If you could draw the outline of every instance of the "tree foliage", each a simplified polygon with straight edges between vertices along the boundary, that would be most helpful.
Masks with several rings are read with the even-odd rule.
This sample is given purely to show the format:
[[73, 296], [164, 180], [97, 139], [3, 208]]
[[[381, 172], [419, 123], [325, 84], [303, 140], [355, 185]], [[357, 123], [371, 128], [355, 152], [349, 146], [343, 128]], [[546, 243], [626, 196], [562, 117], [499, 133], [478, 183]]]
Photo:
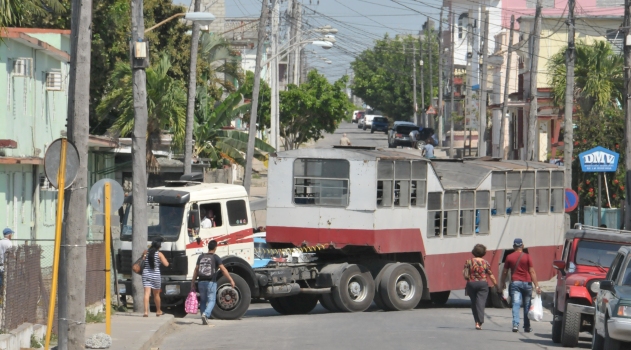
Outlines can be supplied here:
[[64, 5], [63, 0], [0, 0], [0, 28], [25, 26], [24, 25], [30, 24], [30, 21], [33, 16], [46, 16], [47, 14], [64, 15], [68, 12]]
[[[564, 140], [564, 142], [574, 142], [573, 177], [573, 188], [578, 189], [581, 205], [597, 205], [597, 173], [582, 173], [577, 155], [599, 145], [622, 154], [618, 169], [615, 173], [609, 173], [603, 187], [603, 207], [609, 206], [605, 189], [607, 185], [612, 207], [619, 207], [624, 199], [624, 178], [625, 178], [623, 141], [625, 137], [624, 115], [620, 103], [624, 92], [623, 61], [622, 56], [614, 53], [609, 43], [602, 41], [597, 41], [590, 45], [580, 41], [576, 46], [574, 99], [575, 103], [574, 122], [574, 140]], [[565, 52], [567, 48], [563, 48], [553, 56], [548, 65], [554, 105], [563, 109], [565, 101], [566, 77]]]
[[[414, 113], [413, 96], [413, 64], [417, 65], [417, 101], [419, 112], [428, 107], [431, 101], [432, 92], [429, 85], [429, 77], [428, 56], [432, 54], [432, 73], [434, 86], [438, 85], [438, 71], [437, 67], [438, 59], [436, 38], [431, 34], [423, 43], [423, 54], [419, 56], [419, 40], [410, 36], [398, 36], [392, 39], [387, 35], [383, 39], [376, 41], [373, 48], [364, 51], [351, 63], [354, 73], [352, 88], [354, 94], [360, 97], [371, 107], [382, 111], [388, 116], [396, 120], [409, 120]], [[424, 81], [421, 81], [419, 61], [422, 57], [424, 64]], [[421, 102], [421, 84], [425, 85], [425, 107]], [[437, 87], [432, 90], [437, 93]]]
[[[162, 132], [168, 132], [173, 135], [172, 145], [178, 150], [184, 144], [184, 134], [186, 119], [187, 96], [183, 81], [173, 78], [168, 74], [172, 67], [168, 55], [164, 55], [158, 62], [146, 69], [148, 118], [147, 137], [147, 157], [148, 167], [151, 171], [158, 172], [159, 166], [152, 152], [160, 144]], [[127, 136], [132, 133], [134, 126], [134, 105], [132, 89], [132, 72], [129, 64], [118, 62], [107, 83], [112, 87], [97, 108], [98, 117], [107, 118], [113, 114], [118, 116], [112, 127], [113, 131], [123, 136]]]
[[298, 86], [290, 84], [287, 91], [280, 91], [280, 133], [286, 150], [296, 149], [309, 140], [317, 140], [323, 137], [323, 132], [331, 133], [335, 131], [340, 121], [351, 112], [354, 107], [350, 102], [345, 92], [346, 85], [348, 78], [344, 76], [333, 84], [329, 83], [325, 76], [315, 70], [308, 72], [308, 81]]

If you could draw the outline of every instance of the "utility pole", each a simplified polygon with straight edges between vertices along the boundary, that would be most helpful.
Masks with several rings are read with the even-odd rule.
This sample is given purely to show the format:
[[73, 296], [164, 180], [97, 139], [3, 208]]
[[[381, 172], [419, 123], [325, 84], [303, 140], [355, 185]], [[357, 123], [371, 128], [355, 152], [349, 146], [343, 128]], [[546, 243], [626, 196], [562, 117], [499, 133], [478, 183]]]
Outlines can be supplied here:
[[[184, 167], [184, 174], [190, 174], [192, 170], [193, 131], [194, 125], [194, 114], [196, 94], [196, 72], [198, 51], [200, 32], [200, 27], [197, 21], [193, 21], [192, 26], [190, 58], [187, 110], [185, 132]], [[201, 0], [194, 0], [194, 11], [199, 13], [201, 6]]]
[[[568, 47], [566, 51], [566, 87], [565, 96], [564, 119], [564, 144], [565, 188], [572, 188], [572, 168], [573, 146], [573, 107], [574, 85], [575, 43], [574, 44], [575, 36], [574, 16], [575, 0], [568, 0], [568, 18], [567, 22], [568, 30]], [[568, 221], [567, 229], [570, 229]], [[627, 119], [627, 126], [629, 123], [629, 119]], [[627, 62], [624, 67], [628, 67]], [[628, 160], [626, 164], [630, 164]]]
[[91, 61], [91, 46], [92, 0], [73, 0], [71, 12], [71, 55], [68, 95], [67, 128], [68, 140], [74, 144], [79, 153], [79, 165], [78, 172], [71, 188], [65, 191], [65, 247], [61, 247], [65, 251], [66, 263], [64, 276], [67, 278], [59, 283], [67, 286], [64, 294], [59, 289], [58, 298], [65, 301], [66, 309], [63, 313], [60, 307], [58, 313], [60, 331], [63, 327], [68, 339], [59, 339], [59, 349], [69, 349], [76, 350], [85, 348], [85, 318], [86, 234], [88, 230], [86, 213], [88, 188], [88, 170], [89, 110], [90, 67]]
[[[132, 215], [132, 262], [140, 258], [147, 245], [147, 167], [146, 140], [148, 116], [145, 65], [136, 63], [135, 57], [144, 55], [148, 56], [148, 52], [136, 52], [136, 48], [143, 49], [141, 43], [144, 42], [144, 35], [143, 0], [132, 0], [131, 7], [131, 25], [132, 39], [130, 45], [132, 72], [132, 89], [134, 105], [134, 127], [132, 135]], [[144, 297], [144, 289], [142, 285], [142, 275], [132, 274], [132, 295], [134, 302], [133, 308], [135, 312], [143, 312], [143, 306], [141, 302]]]
[[[469, 9], [469, 22], [467, 26], [467, 44], [466, 75], [465, 83], [466, 87], [464, 107], [464, 121], [463, 144], [462, 156], [465, 155], [467, 132], [467, 118], [471, 124], [473, 117], [472, 89], [473, 81], [473, 39], [473, 27], [470, 20], [473, 19], [473, 11]], [[469, 157], [471, 154], [471, 146], [472, 142], [471, 135], [471, 131], [474, 125], [470, 124], [469, 127], [470, 132], [469, 145]]]
[[507, 114], [508, 102], [508, 90], [510, 78], [513, 40], [514, 22], [514, 15], [511, 16], [509, 39], [506, 68], [505, 84], [504, 86], [503, 103], [501, 119], [500, 140], [500, 150], [499, 154], [501, 159], [508, 159], [507, 151], [505, 145], [508, 132], [508, 126], [506, 114]]
[[541, 16], [542, 0], [537, 0], [534, 24], [532, 35], [531, 59], [530, 80], [530, 103], [528, 123], [527, 153], [526, 160], [533, 161], [538, 160], [538, 157], [535, 153], [536, 148], [537, 113], [538, 106], [537, 95], [537, 82], [538, 68], [541, 24]]
[[[414, 117], [414, 121], [420, 125], [420, 120], [418, 116], [417, 109], [418, 111], [417, 100], [417, 93], [416, 66], [416, 57], [414, 47], [413, 48], [413, 60], [412, 65], [413, 71], [412, 75], [413, 81], [413, 95]], [[422, 67], [421, 65], [421, 82], [422, 80]], [[404, 45], [404, 58], [405, 56], [405, 42]], [[421, 88], [422, 90], [422, 85]]]
[[[624, 27], [626, 32], [625, 39], [624, 53], [625, 85], [625, 102], [624, 106], [625, 118], [625, 165], [627, 172], [626, 171], [625, 204], [625, 229], [631, 229], [631, 155], [631, 142], [629, 138], [631, 135], [631, 70], [631, 44], [629, 36], [631, 33], [631, 0], [625, 0], [625, 6]], [[569, 163], [567, 159], [563, 159], [565, 163]], [[574, 24], [572, 20], [572, 25]]]
[[[301, 45], [297, 45], [295, 49], [294, 60], [295, 58], [294, 65], [294, 81], [296, 85], [300, 85], [300, 76], [301, 68], [300, 59], [302, 49]], [[295, 37], [295, 42], [298, 43], [301, 41], [301, 3], [296, 0], [295, 5], [296, 12], [294, 16], [296, 32]]]
[[[424, 127], [428, 127], [427, 122], [425, 111], [425, 93], [424, 88], [425, 82], [424, 77], [423, 52], [423, 44], [421, 38], [422, 30], [419, 33], [419, 48], [420, 64], [421, 96], [421, 112], [419, 116], [419, 125], [423, 125]], [[415, 109], [418, 109], [416, 103], [415, 104]], [[414, 62], [414, 68], [416, 66], [416, 62]], [[414, 52], [415, 54], [415, 47], [413, 46]], [[414, 56], [414, 61], [416, 61], [416, 59]], [[419, 114], [416, 111], [415, 114]]]
[[438, 143], [442, 148], [443, 142], [443, 136], [444, 126], [443, 115], [444, 117], [443, 108], [443, 93], [444, 95], [443, 86], [443, 49], [442, 34], [443, 12], [443, 8], [441, 5], [441, 10], [439, 20], [438, 39], [438, 71], [439, 72], [438, 79], [438, 105], [437, 109], [438, 127]]
[[254, 156], [254, 148], [256, 137], [257, 112], [260, 86], [260, 80], [261, 64], [268, 15], [267, 0], [263, 0], [262, 3], [261, 15], [258, 27], [257, 50], [254, 77], [253, 90], [251, 106], [251, 113], [250, 117], [248, 141], [246, 156], [246, 164], [243, 184], [249, 196], [252, 174], [252, 163]]
[[[296, 29], [296, 4], [298, 0], [289, 0], [288, 5], [287, 13], [289, 25], [288, 36], [288, 44], [290, 47], [295, 43]], [[295, 84], [294, 77], [294, 51], [290, 50], [288, 53], [287, 64], [287, 80], [289, 84]]]
[[482, 40], [482, 66], [480, 82], [479, 116], [478, 150], [478, 157], [483, 157], [487, 155], [486, 146], [486, 142], [485, 138], [487, 121], [486, 114], [487, 116], [487, 78], [488, 56], [488, 50], [489, 44], [488, 40], [489, 32], [489, 12], [484, 5], [482, 9], [482, 14], [484, 17], [484, 26]]
[[[273, 148], [278, 149], [278, 118], [279, 114], [278, 107], [279, 89], [278, 80], [278, 61], [275, 57], [270, 63], [271, 110], [270, 131], [270, 144]], [[272, 0], [271, 39], [271, 54], [273, 58], [277, 55], [278, 45], [279, 7], [279, 0]]]
[[450, 77], [451, 88], [450, 105], [450, 113], [449, 117], [450, 121], [450, 143], [449, 154], [450, 158], [454, 158], [454, 121], [453, 119], [455, 111], [454, 109], [455, 105], [454, 101], [455, 95], [455, 54], [454, 52], [455, 48], [455, 44], [456, 34], [454, 22], [455, 18], [450, 17], [451, 29], [451, 37], [450, 54], [451, 58]]
[[[432, 45], [431, 41], [432, 36], [430, 34], [430, 28], [431, 21], [428, 19], [426, 22], [426, 31], [427, 51], [429, 75], [429, 89], [430, 93], [429, 98], [430, 98], [429, 103], [430, 106], [433, 106], [433, 81], [432, 58]], [[433, 122], [429, 123], [430, 118], [434, 118], [429, 116], [426, 112], [426, 108], [424, 106], [423, 113], [425, 115], [426, 123], [426, 127], [435, 127]]]

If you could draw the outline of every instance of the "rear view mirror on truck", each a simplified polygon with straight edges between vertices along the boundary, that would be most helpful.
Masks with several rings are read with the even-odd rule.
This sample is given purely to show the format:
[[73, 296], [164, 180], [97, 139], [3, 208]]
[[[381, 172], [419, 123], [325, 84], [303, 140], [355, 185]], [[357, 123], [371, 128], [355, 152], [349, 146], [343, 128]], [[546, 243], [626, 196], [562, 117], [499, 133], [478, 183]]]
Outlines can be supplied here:
[[555, 260], [553, 263], [553, 267], [561, 272], [562, 275], [565, 275], [565, 269], [566, 265], [565, 261], [561, 260]]
[[600, 281], [600, 289], [602, 290], [613, 291], [613, 286], [614, 284], [612, 280], [602, 280], [604, 281]]
[[188, 228], [191, 229], [199, 229], [200, 227], [200, 213], [198, 209], [192, 209], [189, 211], [188, 224]]

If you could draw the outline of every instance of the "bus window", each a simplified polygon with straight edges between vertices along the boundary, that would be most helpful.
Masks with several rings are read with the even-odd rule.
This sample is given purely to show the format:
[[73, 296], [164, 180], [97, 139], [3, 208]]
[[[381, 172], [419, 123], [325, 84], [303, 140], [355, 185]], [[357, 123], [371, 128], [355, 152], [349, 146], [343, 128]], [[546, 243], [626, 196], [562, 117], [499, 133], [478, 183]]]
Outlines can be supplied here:
[[296, 159], [294, 163], [294, 204], [301, 205], [332, 206], [343, 207], [348, 206], [349, 198], [348, 194], [350, 166], [348, 160], [332, 159]]
[[490, 194], [489, 191], [478, 191], [475, 195], [476, 206], [475, 232], [478, 234], [487, 234], [490, 232], [489, 221]]
[[390, 161], [378, 161], [377, 188], [377, 205], [380, 207], [388, 207], [392, 206], [393, 200], [393, 190], [394, 168], [394, 162]]
[[443, 236], [449, 236], [454, 237], [458, 235], [459, 227], [460, 227], [459, 222], [459, 193], [456, 191], [449, 191], [444, 193], [443, 228]]
[[507, 201], [508, 204], [507, 213], [512, 215], [516, 215], [520, 214], [521, 210], [520, 203], [521, 205], [521, 194], [519, 190], [511, 190], [513, 191], [509, 191]]
[[535, 206], [535, 195], [534, 191], [535, 183], [535, 172], [523, 172], [522, 177], [521, 205], [521, 213], [528, 214], [533, 214]]
[[394, 191], [395, 195], [394, 200], [394, 206], [404, 207], [408, 207], [410, 203], [410, 187], [411, 165], [410, 161], [396, 161], [395, 164], [395, 186]]
[[493, 207], [491, 213], [493, 215], [504, 215], [507, 213], [506, 204], [507, 201], [506, 196], [506, 191], [502, 190], [503, 191], [496, 191], [494, 192], [493, 203]]
[[563, 213], [565, 208], [564, 197], [564, 173], [560, 171], [553, 171], [551, 174], [551, 196], [550, 211], [556, 213]]
[[460, 194], [460, 223], [461, 225], [460, 230], [460, 234], [465, 235], [470, 235], [474, 233], [474, 228], [475, 224], [474, 219], [475, 215], [474, 214], [475, 210], [474, 201], [474, 191], [462, 191]]
[[427, 237], [438, 237], [441, 235], [442, 209], [442, 192], [429, 192], [428, 195], [428, 202], [427, 206], [428, 210], [427, 223]]
[[412, 171], [411, 194], [411, 206], [424, 207], [425, 205], [426, 195], [426, 191], [427, 163], [423, 162], [416, 161], [412, 163]]

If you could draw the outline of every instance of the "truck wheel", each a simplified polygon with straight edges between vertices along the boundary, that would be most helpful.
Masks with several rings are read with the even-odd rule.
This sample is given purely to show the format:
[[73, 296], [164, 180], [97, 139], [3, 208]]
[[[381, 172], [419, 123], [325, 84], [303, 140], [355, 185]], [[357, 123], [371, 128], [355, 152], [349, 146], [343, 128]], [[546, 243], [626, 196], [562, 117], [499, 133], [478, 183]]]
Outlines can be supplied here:
[[622, 349], [622, 342], [619, 341], [611, 338], [608, 332], [607, 321], [607, 319], [605, 319], [604, 328], [605, 326], [604, 348], [607, 350], [618, 350]]
[[[320, 304], [326, 309], [330, 312], [339, 312], [341, 311], [335, 304], [331, 295], [332, 294], [322, 294], [320, 297]], [[332, 287], [332, 291], [335, 288], [337, 287]]]
[[231, 320], [240, 319], [248, 310], [251, 300], [251, 292], [246, 281], [238, 275], [231, 273], [231, 276], [235, 283], [235, 288], [232, 288], [228, 279], [226, 276], [222, 276], [217, 282], [217, 289], [216, 304], [212, 312], [212, 316], [216, 319]]
[[605, 340], [603, 336], [599, 335], [596, 329], [595, 325], [594, 324], [592, 335], [592, 344], [591, 349], [594, 350], [601, 350], [605, 349], [604, 344]]
[[318, 300], [317, 295], [301, 294], [278, 298], [280, 304], [285, 311], [285, 315], [289, 315], [306, 314], [312, 311], [316, 307]]
[[397, 264], [395, 263], [389, 263], [385, 265], [384, 265], [374, 279], [375, 291], [373, 300], [378, 307], [383, 310], [389, 310], [389, 309], [383, 301], [383, 299], [380, 291], [380, 287], [383, 275], [386, 270], [391, 266]]
[[289, 314], [286, 311], [280, 301], [281, 298], [272, 298], [268, 301], [270, 301], [270, 305], [272, 306], [274, 310], [283, 315]]
[[568, 310], [568, 303], [566, 303], [565, 311], [563, 315], [562, 327], [561, 336], [561, 344], [565, 347], [576, 347], [578, 343], [581, 323], [581, 314], [577, 312]]
[[433, 303], [437, 305], [445, 305], [448, 300], [450, 295], [450, 291], [445, 291], [441, 292], [438, 292], [430, 293], [430, 298]]
[[552, 332], [552, 339], [553, 343], [560, 343], [561, 341], [562, 327], [562, 322], [563, 314], [556, 310], [555, 306], [553, 311]]
[[395, 311], [410, 310], [417, 306], [422, 296], [423, 286], [422, 280], [418, 271], [410, 265], [405, 263], [398, 263], [392, 265], [385, 270], [382, 277], [380, 285], [380, 293], [383, 301], [388, 310]]
[[366, 267], [359, 265], [349, 265], [346, 270], [341, 274], [339, 287], [333, 289], [331, 295], [336, 306], [343, 312], [363, 312], [371, 306], [374, 296], [374, 281], [370, 272]]

